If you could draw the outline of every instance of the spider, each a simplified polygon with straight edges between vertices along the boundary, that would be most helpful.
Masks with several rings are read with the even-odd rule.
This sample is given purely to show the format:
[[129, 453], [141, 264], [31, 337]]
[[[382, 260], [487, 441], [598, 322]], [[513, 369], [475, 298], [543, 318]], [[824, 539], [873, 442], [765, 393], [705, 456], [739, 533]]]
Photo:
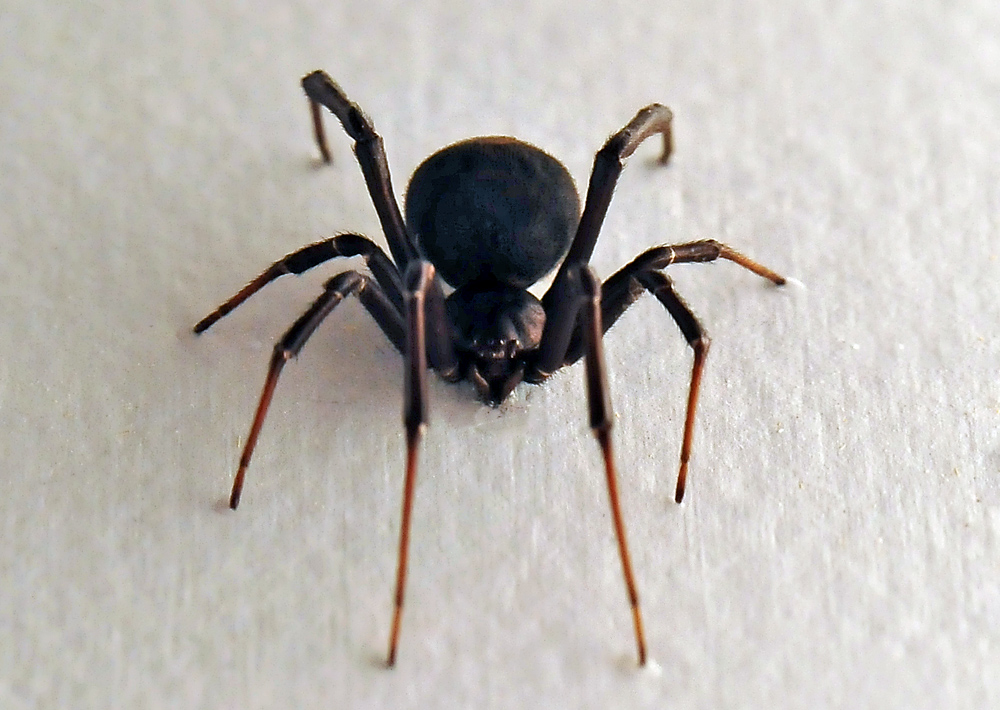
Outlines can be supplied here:
[[[615, 533], [633, 621], [639, 665], [645, 665], [647, 653], [640, 606], [621, 513], [611, 438], [612, 416], [601, 337], [646, 290], [658, 299], [675, 321], [694, 353], [675, 498], [679, 504], [684, 494], [699, 388], [709, 341], [695, 316], [674, 290], [663, 270], [671, 264], [727, 259], [781, 286], [786, 279], [714, 239], [648, 249], [601, 284], [588, 265], [616, 184], [627, 158], [650, 136], [662, 135], [661, 165], [667, 163], [672, 150], [671, 110], [656, 103], [643, 108], [597, 152], [582, 212], [572, 177], [560, 162], [538, 148], [510, 137], [477, 137], [448, 146], [427, 158], [412, 174], [405, 198], [405, 221], [395, 199], [383, 143], [369, 119], [323, 71], [315, 71], [301, 80], [310, 105], [315, 139], [324, 162], [331, 162], [321, 116], [321, 106], [334, 113], [351, 140], [392, 257], [364, 235], [345, 233], [311, 244], [276, 262], [193, 328], [199, 335], [270, 282], [286, 274], [300, 274], [335, 257], [363, 257], [369, 271], [346, 270], [326, 282], [323, 293], [276, 344], [232, 488], [229, 507], [238, 507], [246, 472], [284, 363], [296, 355], [321, 323], [348, 295], [357, 297], [404, 359], [405, 477], [388, 666], [395, 664], [404, 597], [410, 524], [419, 442], [427, 422], [428, 368], [450, 383], [469, 379], [485, 402], [498, 406], [521, 381], [540, 384], [554, 372], [584, 357], [590, 425], [601, 447]], [[558, 273], [540, 301], [526, 289], [558, 266]], [[455, 289], [446, 297], [442, 280]]]

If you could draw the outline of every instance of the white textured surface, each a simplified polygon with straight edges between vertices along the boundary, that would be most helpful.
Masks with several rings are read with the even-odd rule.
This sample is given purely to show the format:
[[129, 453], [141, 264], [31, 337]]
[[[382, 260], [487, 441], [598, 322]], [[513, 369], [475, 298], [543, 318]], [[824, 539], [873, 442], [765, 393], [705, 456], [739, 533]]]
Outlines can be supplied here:
[[[606, 2], [320, 2], [192, 3], [7, 3], [0, 16], [0, 301], [0, 708], [533, 708], [980, 708], [1000, 706], [1000, 336], [1000, 101], [1000, 12], [995, 2]], [[580, 367], [494, 411], [476, 404], [469, 388], [436, 384], [416, 501], [409, 592], [398, 668], [380, 667], [390, 618], [402, 466], [400, 360], [357, 304], [344, 305], [285, 373], [237, 514], [223, 504], [272, 344], [332, 272], [279, 282], [197, 340], [188, 328], [279, 255], [344, 228], [378, 235], [377, 222], [345, 139], [331, 130], [337, 165], [317, 170], [299, 76], [325, 67], [372, 116], [386, 142], [398, 192], [423, 156], [462, 136], [510, 132], [554, 152], [584, 185], [594, 151], [644, 103], [666, 101], [676, 115], [677, 158], [667, 170], [653, 170], [648, 146], [628, 166], [592, 263], [604, 276], [653, 243], [718, 237], [805, 284], [777, 291], [730, 264], [676, 268], [670, 273], [713, 337], [686, 503], [671, 502], [690, 353], [668, 318], [651, 299], [638, 304], [607, 338], [624, 504], [655, 668], [638, 673], [597, 449], [586, 428]]]

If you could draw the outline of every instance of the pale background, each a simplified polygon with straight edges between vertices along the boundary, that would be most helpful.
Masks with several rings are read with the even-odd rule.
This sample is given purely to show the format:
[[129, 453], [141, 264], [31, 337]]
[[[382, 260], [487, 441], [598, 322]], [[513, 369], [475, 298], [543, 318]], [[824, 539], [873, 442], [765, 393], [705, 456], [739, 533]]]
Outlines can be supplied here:
[[[1000, 8], [994, 0], [798, 2], [253, 2], [31, 2], [6, 0], [0, 12], [0, 462], [0, 708], [980, 708], [1000, 706], [1000, 260]], [[654, 663], [639, 673], [597, 447], [587, 430], [581, 366], [538, 388], [523, 387], [498, 411], [477, 404], [469, 387], [435, 383], [415, 507], [408, 603], [397, 669], [381, 667], [389, 625], [402, 478], [401, 361], [357, 302], [342, 306], [285, 372], [237, 513], [224, 504], [273, 342], [344, 263], [278, 282], [199, 339], [189, 327], [280, 255], [343, 229], [382, 237], [347, 140], [329, 123], [337, 165], [319, 170], [298, 77], [326, 68], [369, 113], [385, 139], [399, 194], [419, 160], [445, 144], [474, 134], [514, 134], [557, 154], [584, 186], [595, 149], [647, 102], [667, 102], [676, 111], [676, 158], [668, 170], [653, 169], [654, 146], [643, 147], [627, 167], [592, 263], [603, 276], [654, 244], [718, 237], [803, 283], [779, 290], [730, 264], [677, 267], [669, 272], [712, 336], [687, 501], [671, 502], [691, 353], [663, 309], [647, 297], [606, 338], [624, 507]]]

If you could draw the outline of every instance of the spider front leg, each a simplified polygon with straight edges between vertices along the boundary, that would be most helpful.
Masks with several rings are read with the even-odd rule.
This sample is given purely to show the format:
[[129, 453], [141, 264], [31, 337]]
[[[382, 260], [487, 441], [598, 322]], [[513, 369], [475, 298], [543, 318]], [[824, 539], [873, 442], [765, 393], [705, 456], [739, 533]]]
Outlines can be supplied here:
[[277, 343], [270, 362], [266, 379], [245, 446], [241, 455], [230, 498], [230, 508], [236, 509], [240, 501], [245, 474], [250, 462], [261, 429], [269, 408], [278, 380], [286, 362], [296, 356], [324, 319], [350, 294], [356, 295], [397, 349], [402, 352], [405, 344], [403, 320], [396, 306], [390, 301], [376, 282], [368, 276], [352, 270], [335, 276], [326, 284], [324, 293], [293, 325]]
[[534, 382], [541, 382], [555, 370], [567, 363], [566, 352], [575, 336], [586, 356], [585, 362], [589, 419], [591, 428], [601, 447], [615, 532], [634, 624], [639, 666], [646, 663], [646, 646], [638, 595], [630, 558], [621, 511], [611, 439], [611, 429], [613, 420], [602, 341], [603, 337], [601, 284], [591, 270], [585, 264], [576, 264], [574, 268], [568, 269], [564, 278], [552, 293], [551, 306], [546, 309], [546, 324], [536, 358], [529, 367], [525, 379]]
[[582, 267], [580, 271], [582, 289], [587, 300], [582, 310], [582, 332], [586, 350], [585, 361], [590, 425], [602, 449], [608, 490], [613, 520], [632, 615], [637, 646], [638, 662], [641, 667], [646, 664], [646, 645], [638, 594], [631, 562], [620, 506], [616, 472], [611, 441], [611, 431], [613, 418], [602, 343], [604, 329], [601, 318], [601, 284], [589, 268]]
[[330, 153], [327, 146], [319, 110], [320, 104], [337, 116], [345, 131], [355, 142], [354, 150], [392, 255], [401, 272], [405, 272], [408, 264], [417, 258], [417, 251], [408, 234], [393, 191], [388, 164], [382, 139], [375, 131], [371, 122], [357, 105], [351, 102], [343, 91], [324, 71], [314, 71], [302, 79], [302, 86], [309, 99], [317, 144], [325, 161], [329, 162]]
[[[458, 372], [458, 362], [445, 314], [443, 296], [432, 265], [421, 260], [412, 264], [405, 274], [405, 308], [406, 332], [404, 348], [404, 405], [403, 416], [406, 435], [406, 466], [401, 518], [393, 617], [386, 665], [392, 667], [395, 663], [402, 613], [404, 603], [412, 506], [415, 484], [419, 443], [427, 423], [428, 377], [428, 353], [435, 368], [447, 378]], [[430, 320], [431, 343], [427, 342], [428, 320]]]

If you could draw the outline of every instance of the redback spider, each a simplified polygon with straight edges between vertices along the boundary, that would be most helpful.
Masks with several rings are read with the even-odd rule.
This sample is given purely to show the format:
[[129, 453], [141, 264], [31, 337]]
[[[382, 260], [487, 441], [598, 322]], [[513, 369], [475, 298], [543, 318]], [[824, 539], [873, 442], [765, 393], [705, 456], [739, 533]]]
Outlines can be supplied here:
[[[471, 380], [483, 401], [497, 406], [522, 380], [538, 384], [558, 370], [584, 357], [590, 424], [602, 451], [614, 527], [632, 614], [640, 666], [647, 660], [639, 602], [620, 507], [611, 440], [612, 415], [602, 347], [603, 334], [647, 290], [665, 306], [694, 352], [675, 499], [679, 504], [684, 494], [700, 382], [709, 341], [696, 317], [676, 293], [663, 270], [671, 264], [727, 259], [781, 286], [786, 279], [714, 239], [648, 249], [601, 284], [588, 264], [624, 162], [644, 140], [659, 133], [664, 141], [659, 163], [666, 164], [672, 151], [671, 110], [656, 103], [644, 108], [596, 154], [582, 213], [573, 180], [561, 162], [537, 148], [510, 137], [477, 137], [448, 146], [427, 158], [412, 175], [406, 195], [404, 221], [394, 196], [383, 143], [366, 116], [323, 71], [312, 72], [301, 80], [310, 104], [316, 141], [325, 162], [331, 162], [319, 109], [324, 106], [336, 116], [350, 137], [392, 257], [369, 239], [357, 234], [341, 234], [310, 245], [279, 260], [193, 328], [200, 334], [278, 276], [301, 273], [335, 257], [363, 257], [369, 271], [348, 270], [328, 280], [323, 293], [277, 342], [231, 492], [230, 508], [238, 507], [245, 475], [282, 368], [301, 349], [320, 324], [346, 297], [355, 294], [404, 359], [404, 420], [406, 435], [406, 466], [393, 614], [387, 664], [395, 663], [406, 579], [408, 544], [419, 440], [427, 421], [427, 372], [430, 367], [447, 381]], [[559, 271], [541, 301], [525, 290], [560, 264]], [[442, 280], [455, 289], [445, 297]]]

